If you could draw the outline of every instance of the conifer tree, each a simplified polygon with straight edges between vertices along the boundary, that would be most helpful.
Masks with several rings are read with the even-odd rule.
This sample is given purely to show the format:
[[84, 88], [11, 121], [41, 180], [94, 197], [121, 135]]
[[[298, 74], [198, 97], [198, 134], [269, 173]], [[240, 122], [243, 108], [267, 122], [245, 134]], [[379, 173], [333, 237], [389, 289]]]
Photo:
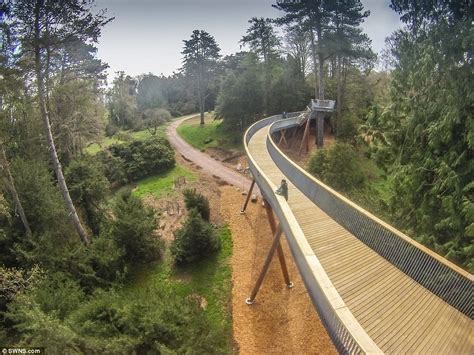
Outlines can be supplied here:
[[186, 75], [193, 79], [196, 85], [200, 112], [200, 122], [202, 126], [204, 123], [204, 117], [206, 96], [210, 81], [214, 76], [217, 70], [217, 62], [220, 57], [220, 49], [213, 36], [202, 30], [194, 30], [189, 40], [184, 40], [184, 47], [182, 52], [183, 56], [183, 67], [182, 69]]

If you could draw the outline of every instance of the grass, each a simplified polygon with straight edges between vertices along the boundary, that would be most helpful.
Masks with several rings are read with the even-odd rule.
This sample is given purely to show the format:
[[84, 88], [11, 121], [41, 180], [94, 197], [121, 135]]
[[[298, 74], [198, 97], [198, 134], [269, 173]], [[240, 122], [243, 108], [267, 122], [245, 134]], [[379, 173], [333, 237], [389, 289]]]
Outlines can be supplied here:
[[143, 291], [156, 287], [166, 287], [172, 290], [174, 294], [183, 298], [197, 295], [205, 299], [207, 303], [204, 311], [206, 316], [213, 328], [223, 331], [227, 336], [228, 352], [231, 353], [232, 339], [232, 328], [230, 304], [231, 278], [232, 271], [230, 264], [230, 258], [232, 254], [232, 239], [230, 229], [226, 226], [222, 226], [218, 230], [221, 242], [221, 249], [209, 257], [186, 268], [179, 269], [174, 267], [169, 257], [161, 261], [143, 266], [141, 270], [137, 270], [135, 277], [121, 292], [123, 298], [149, 297], [149, 293]]
[[175, 167], [168, 171], [163, 173], [146, 178], [138, 182], [136, 188], [133, 192], [136, 196], [141, 197], [146, 195], [151, 194], [157, 198], [163, 197], [165, 195], [173, 192], [174, 184], [175, 179], [181, 176], [185, 177], [187, 181], [196, 181], [196, 175], [191, 171], [180, 165], [176, 165]]
[[[105, 148], [110, 146], [114, 144], [123, 143], [133, 140], [144, 140], [153, 136], [148, 129], [138, 131], [122, 131], [118, 133], [111, 137], [105, 137], [100, 144], [96, 143], [91, 144], [85, 149], [88, 154], [94, 155]], [[155, 137], [165, 137], [165, 132], [167, 125], [164, 125], [157, 128]]]
[[200, 150], [204, 150], [207, 148], [220, 148], [228, 150], [236, 150], [243, 151], [242, 138], [241, 132], [230, 131], [224, 128], [221, 121], [213, 120], [209, 114], [206, 118], [205, 125], [203, 126], [199, 124], [199, 119], [192, 119], [187, 121], [180, 125], [177, 129], [178, 134], [188, 143], [195, 148]]

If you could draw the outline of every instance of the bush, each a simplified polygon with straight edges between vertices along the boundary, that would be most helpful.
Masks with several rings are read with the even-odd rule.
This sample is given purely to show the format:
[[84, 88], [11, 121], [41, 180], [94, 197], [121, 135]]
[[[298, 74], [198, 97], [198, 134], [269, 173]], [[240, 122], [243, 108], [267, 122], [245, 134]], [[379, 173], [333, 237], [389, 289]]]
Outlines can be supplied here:
[[[175, 166], [174, 152], [167, 140], [163, 138], [153, 138], [142, 141], [136, 140], [128, 143], [112, 145], [107, 149], [114, 158], [118, 158], [123, 162], [119, 165], [124, 169], [123, 174], [127, 177], [128, 181], [136, 181], [145, 177], [163, 172]], [[105, 163], [107, 165], [114, 164], [115, 160], [108, 161], [106, 158]], [[105, 170], [114, 171], [114, 167], [109, 167]], [[121, 174], [114, 172], [114, 175], [120, 177]], [[102, 158], [107, 157], [107, 155], [102, 155]]]
[[112, 123], [108, 123], [106, 127], [106, 135], [107, 137], [111, 137], [118, 133], [120, 129], [115, 125]]
[[131, 142], [133, 139], [132, 135], [128, 132], [120, 131], [115, 134], [115, 138], [120, 141], [127, 142]]
[[137, 140], [128, 143], [116, 144], [109, 147], [104, 151], [100, 152], [95, 156], [103, 163], [105, 175], [111, 184], [116, 186], [120, 186], [132, 181], [136, 181], [146, 177], [164, 172], [174, 167], [175, 163], [174, 152], [169, 143], [165, 138], [158, 137], [148, 139], [143, 141]]
[[70, 193], [75, 205], [83, 209], [88, 225], [96, 236], [99, 234], [99, 229], [102, 219], [102, 210], [101, 205], [104, 201], [109, 189], [109, 183], [104, 174], [103, 167], [97, 160], [89, 156], [85, 156], [79, 159], [73, 160], [66, 170], [66, 178]]
[[6, 314], [7, 320], [15, 324], [16, 329], [20, 331], [14, 340], [19, 344], [31, 344], [48, 348], [48, 353], [59, 354], [105, 353], [109, 354], [136, 353], [184, 354], [191, 353], [208, 354], [225, 352], [222, 346], [223, 333], [209, 321], [196, 300], [191, 297], [184, 297], [159, 284], [147, 287], [131, 297], [125, 297], [123, 292], [98, 290], [87, 300], [75, 282], [60, 275], [54, 275], [52, 282], [46, 278], [30, 286], [23, 292], [17, 294], [9, 305]]
[[312, 156], [308, 164], [308, 171], [321, 180], [340, 192], [348, 192], [359, 188], [363, 188], [365, 184], [365, 176], [361, 168], [360, 159], [352, 145], [344, 143], [337, 143], [328, 149], [320, 149]]
[[128, 183], [124, 160], [119, 157], [113, 156], [109, 150], [105, 150], [97, 153], [96, 158], [102, 163], [104, 170], [105, 175], [111, 185], [115, 187], [123, 185]]
[[196, 209], [205, 221], [210, 221], [210, 212], [209, 201], [205, 196], [198, 192], [194, 189], [187, 189], [183, 191], [184, 199], [187, 210]]
[[155, 260], [159, 257], [161, 244], [158, 238], [154, 235], [155, 223], [155, 215], [153, 210], [144, 206], [141, 200], [127, 191], [119, 196], [113, 209], [114, 219], [111, 223], [110, 232], [118, 247], [123, 249], [125, 260], [130, 263], [144, 263], [150, 261]]
[[182, 228], [175, 232], [175, 238], [171, 246], [171, 253], [177, 265], [185, 265], [202, 259], [209, 254], [218, 250], [220, 246], [220, 242], [211, 224], [203, 219], [197, 209], [190, 209], [189, 215]]

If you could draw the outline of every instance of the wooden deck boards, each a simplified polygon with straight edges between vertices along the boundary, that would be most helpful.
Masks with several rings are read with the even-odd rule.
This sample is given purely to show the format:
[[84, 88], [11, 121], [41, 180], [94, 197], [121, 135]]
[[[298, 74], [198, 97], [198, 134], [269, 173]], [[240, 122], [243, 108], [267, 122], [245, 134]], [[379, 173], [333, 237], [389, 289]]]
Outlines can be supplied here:
[[[315, 254], [344, 301], [361, 325], [384, 352], [391, 353], [474, 354], [474, 338], [473, 321], [443, 301], [399, 270], [339, 225], [307, 198], [287, 179], [289, 186], [289, 204], [299, 224]], [[267, 132], [266, 127], [256, 133], [249, 142], [249, 151], [253, 158], [268, 178], [278, 187], [284, 176], [267, 153], [265, 140]]]

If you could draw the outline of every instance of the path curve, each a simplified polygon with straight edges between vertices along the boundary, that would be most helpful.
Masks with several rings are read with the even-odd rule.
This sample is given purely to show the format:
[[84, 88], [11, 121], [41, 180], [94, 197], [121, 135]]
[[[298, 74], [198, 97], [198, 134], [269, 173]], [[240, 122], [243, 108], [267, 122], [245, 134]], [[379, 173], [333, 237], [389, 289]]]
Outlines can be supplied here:
[[[216, 177], [234, 186], [248, 191], [251, 181], [250, 179], [231, 169], [222, 163], [212, 158], [208, 155], [189, 145], [185, 140], [181, 138], [177, 132], [177, 127], [185, 121], [198, 115], [189, 115], [178, 119], [170, 124], [166, 130], [166, 134], [171, 144], [178, 153], [182, 155], [185, 159], [190, 161], [202, 168], [204, 172], [211, 176]], [[255, 193], [259, 193], [257, 186], [255, 186], [254, 191]]]

